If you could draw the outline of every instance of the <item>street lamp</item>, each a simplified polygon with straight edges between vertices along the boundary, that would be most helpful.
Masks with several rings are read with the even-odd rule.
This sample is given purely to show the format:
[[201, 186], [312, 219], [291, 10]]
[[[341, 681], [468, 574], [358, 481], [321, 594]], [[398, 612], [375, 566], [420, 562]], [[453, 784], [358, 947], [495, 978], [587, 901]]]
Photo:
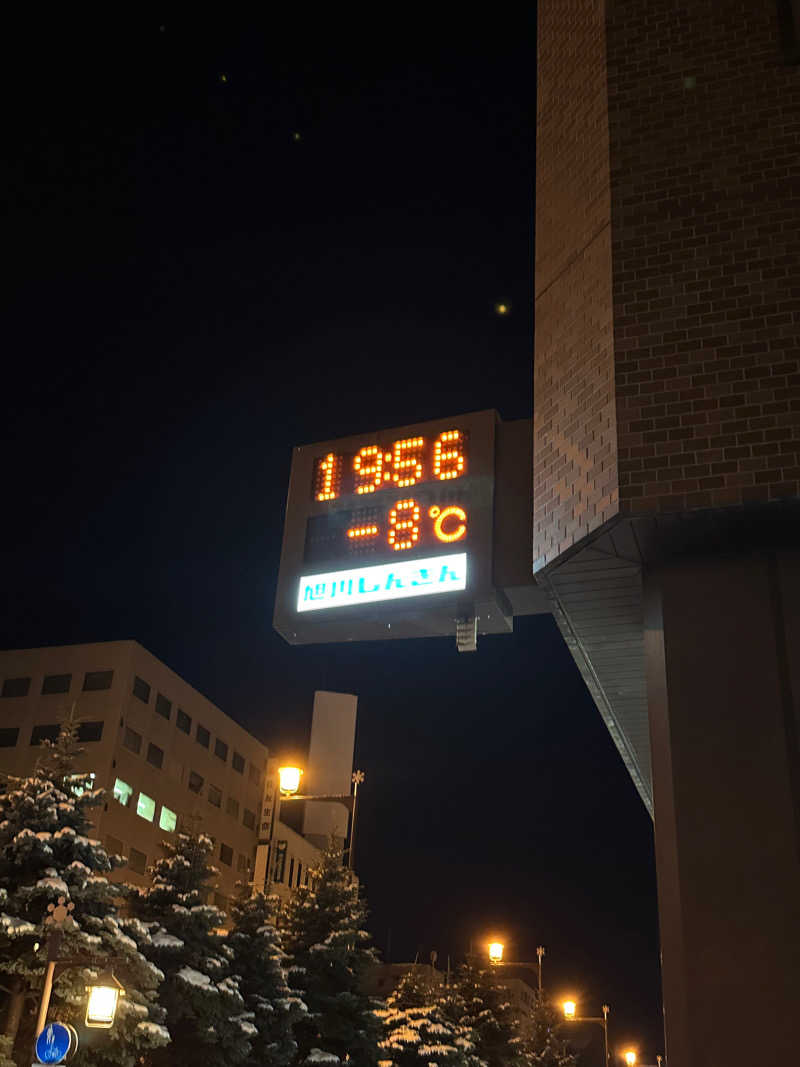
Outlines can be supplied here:
[[113, 1024], [117, 1007], [119, 996], [125, 993], [121, 984], [109, 970], [100, 974], [93, 984], [87, 987], [89, 993], [85, 1021], [86, 1026], [92, 1028], [110, 1028]]
[[[565, 1021], [570, 1022], [584, 1022], [600, 1024], [603, 1027], [604, 1039], [605, 1064], [608, 1065], [609, 1060], [608, 1045], [608, 1031], [607, 1020], [610, 1009], [608, 1005], [602, 1005], [602, 1017], [585, 1017], [576, 1015], [577, 1007], [575, 1000], [565, 1000], [562, 1005]], [[635, 1059], [629, 1062], [635, 1063]]]
[[634, 1067], [637, 1061], [637, 1054], [635, 1050], [629, 1049], [624, 1052], [624, 1059], [626, 1064], [630, 1067]]
[[307, 795], [299, 793], [300, 779], [305, 771], [296, 767], [285, 766], [278, 768], [279, 781], [281, 797], [280, 802], [296, 801], [337, 802], [342, 804], [351, 811], [350, 841], [348, 851], [348, 865], [349, 870], [354, 870], [354, 854], [358, 792], [358, 787], [365, 781], [365, 774], [360, 769], [352, 773], [353, 792], [348, 794], [320, 795]]
[[287, 798], [294, 796], [298, 792], [301, 778], [304, 772], [301, 768], [290, 766], [278, 767], [278, 771], [281, 795]]
[[503, 959], [504, 945], [502, 942], [495, 941], [488, 943], [488, 954], [490, 964], [497, 965], [501, 963]]

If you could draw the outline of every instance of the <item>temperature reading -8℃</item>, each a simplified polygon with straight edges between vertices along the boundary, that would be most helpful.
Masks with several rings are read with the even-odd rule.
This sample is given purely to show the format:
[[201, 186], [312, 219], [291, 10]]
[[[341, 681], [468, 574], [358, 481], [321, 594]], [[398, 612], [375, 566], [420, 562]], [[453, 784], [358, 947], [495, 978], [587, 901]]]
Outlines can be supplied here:
[[[459, 429], [448, 429], [429, 439], [422, 435], [397, 439], [389, 449], [376, 443], [364, 445], [352, 454], [327, 453], [316, 461], [313, 478], [313, 496], [318, 503], [332, 502], [343, 496], [363, 497], [389, 490], [405, 490], [422, 483], [449, 483], [467, 474], [467, 434]], [[355, 522], [344, 531], [349, 542], [354, 548], [382, 545], [397, 552], [413, 549], [421, 542], [452, 544], [463, 540], [467, 533], [467, 510], [459, 503], [427, 504], [409, 495], [380, 507], [377, 498], [369, 520]]]

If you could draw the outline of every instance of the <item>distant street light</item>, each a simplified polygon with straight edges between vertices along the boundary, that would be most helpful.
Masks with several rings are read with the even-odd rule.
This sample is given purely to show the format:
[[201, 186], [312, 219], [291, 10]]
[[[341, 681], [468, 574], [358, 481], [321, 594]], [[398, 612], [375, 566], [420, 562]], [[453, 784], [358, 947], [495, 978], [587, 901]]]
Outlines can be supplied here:
[[504, 945], [502, 942], [495, 941], [488, 943], [488, 953], [490, 964], [497, 965], [501, 963], [503, 959]]
[[635, 1050], [630, 1049], [625, 1051], [624, 1056], [625, 1063], [630, 1067], [634, 1067], [637, 1061], [637, 1054]]
[[[565, 1000], [562, 1005], [565, 1021], [570, 1022], [578, 1022], [595, 1023], [603, 1026], [604, 1036], [604, 1045], [605, 1063], [607, 1067], [609, 1061], [608, 1042], [608, 1029], [607, 1020], [610, 1009], [608, 1005], [602, 1005], [602, 1017], [585, 1017], [576, 1015], [577, 1007], [575, 1000]], [[635, 1064], [635, 1059], [631, 1062]]]

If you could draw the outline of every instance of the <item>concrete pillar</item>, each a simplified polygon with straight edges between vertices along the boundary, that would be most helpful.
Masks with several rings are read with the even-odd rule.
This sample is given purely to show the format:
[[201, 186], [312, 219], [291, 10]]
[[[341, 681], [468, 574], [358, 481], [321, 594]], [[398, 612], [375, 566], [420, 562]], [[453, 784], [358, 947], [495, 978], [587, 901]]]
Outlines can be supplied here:
[[800, 1058], [800, 806], [798, 755], [800, 611], [800, 552], [755, 553], [678, 559], [644, 573], [645, 647], [655, 809], [655, 824], [668, 1063], [673, 1067], [723, 1067], [794, 1063]]

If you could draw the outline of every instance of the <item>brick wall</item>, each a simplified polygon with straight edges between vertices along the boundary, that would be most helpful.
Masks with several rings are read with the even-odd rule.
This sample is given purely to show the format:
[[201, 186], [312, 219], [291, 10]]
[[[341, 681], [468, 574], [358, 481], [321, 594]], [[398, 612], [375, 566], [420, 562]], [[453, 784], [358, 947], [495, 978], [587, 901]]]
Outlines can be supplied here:
[[[774, 0], [613, 0], [608, 9], [608, 63], [615, 361], [621, 510], [634, 514], [742, 504], [799, 495], [800, 476], [800, 67], [785, 65]], [[593, 4], [586, 0], [583, 19], [590, 21]]]
[[543, 0], [539, 3], [536, 216], [534, 407], [534, 569], [539, 570], [618, 512], [612, 311], [608, 120], [603, 12], [596, 0]]

